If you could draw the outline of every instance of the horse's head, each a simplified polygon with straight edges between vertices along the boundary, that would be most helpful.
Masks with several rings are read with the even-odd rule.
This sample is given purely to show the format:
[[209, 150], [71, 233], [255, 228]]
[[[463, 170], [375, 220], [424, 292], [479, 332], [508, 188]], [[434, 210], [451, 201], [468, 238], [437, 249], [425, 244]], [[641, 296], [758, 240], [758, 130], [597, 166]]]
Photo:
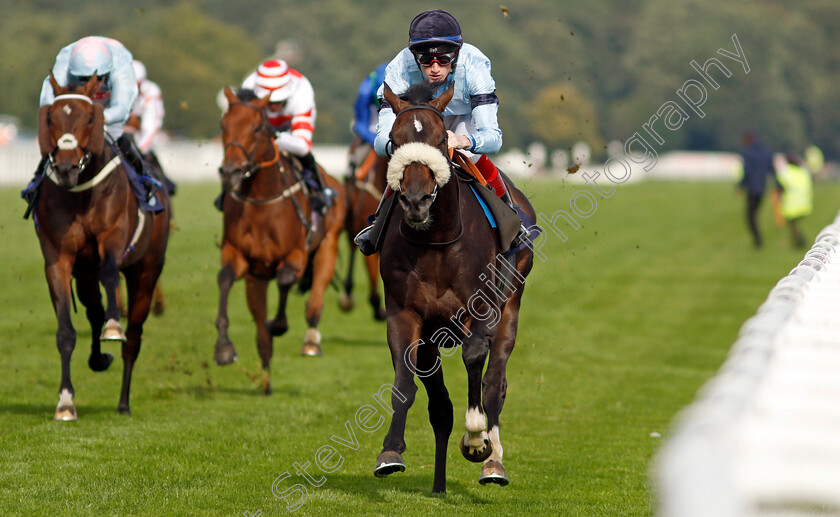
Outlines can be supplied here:
[[55, 95], [53, 103], [41, 107], [39, 111], [38, 138], [42, 154], [49, 156], [49, 164], [58, 185], [67, 188], [76, 186], [80, 174], [92, 156], [102, 154], [104, 145], [104, 123], [103, 106], [92, 102], [91, 98], [99, 88], [99, 81], [95, 74], [86, 83], [73, 89], [60, 86], [51, 73], [49, 80]]
[[228, 86], [223, 91], [228, 103], [228, 108], [222, 117], [221, 124], [224, 149], [223, 163], [219, 169], [224, 190], [236, 191], [244, 179], [248, 178], [260, 168], [258, 160], [273, 144], [273, 130], [270, 125], [265, 111], [269, 101], [268, 97], [260, 99], [255, 96], [252, 90], [240, 90], [237, 95]]
[[388, 169], [388, 183], [397, 193], [406, 223], [419, 230], [427, 229], [431, 223], [430, 210], [439, 189], [448, 182], [450, 175], [450, 166], [447, 156], [447, 135], [442, 113], [453, 95], [454, 84], [436, 99], [432, 99], [433, 88], [424, 84], [412, 86], [401, 98], [396, 96], [386, 83], [384, 90], [386, 99], [396, 115], [390, 137], [393, 152]]

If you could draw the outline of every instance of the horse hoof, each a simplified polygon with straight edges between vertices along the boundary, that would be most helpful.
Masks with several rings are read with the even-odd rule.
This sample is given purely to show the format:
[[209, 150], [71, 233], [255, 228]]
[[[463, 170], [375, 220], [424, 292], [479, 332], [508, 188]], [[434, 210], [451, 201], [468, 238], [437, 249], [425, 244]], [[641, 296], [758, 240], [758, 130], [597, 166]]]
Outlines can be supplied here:
[[300, 353], [305, 356], [322, 356], [322, 351], [320, 346], [321, 338], [320, 332], [314, 328], [309, 328], [305, 334], [304, 343]]
[[379, 307], [374, 310], [374, 319], [377, 321], [386, 321], [387, 317], [387, 315], [383, 307]]
[[54, 420], [59, 421], [77, 421], [77, 415], [75, 407], [71, 405], [69, 406], [63, 406], [59, 405], [56, 409], [54, 417]]
[[155, 300], [152, 304], [151, 310], [152, 314], [156, 316], [160, 316], [164, 313], [165, 305], [163, 301]]
[[288, 322], [284, 319], [280, 320], [274, 319], [270, 319], [265, 322], [266, 329], [270, 335], [276, 337], [281, 336], [287, 332], [289, 328]]
[[120, 414], [127, 415], [131, 415], [131, 412], [128, 406], [124, 406], [120, 405], [119, 407], [118, 405], [117, 412]]
[[469, 461], [476, 463], [482, 462], [489, 458], [492, 453], [492, 445], [489, 439], [484, 439], [484, 448], [477, 448], [469, 446], [465, 443], [466, 433], [460, 440], [459, 445], [462, 455]]
[[345, 293], [341, 293], [338, 300], [338, 304], [340, 309], [344, 312], [348, 312], [353, 309], [354, 305], [354, 300], [352, 296]]
[[119, 321], [110, 318], [105, 324], [102, 333], [100, 337], [100, 341], [117, 341], [126, 342], [126, 336]]
[[89, 366], [92, 371], [99, 372], [105, 371], [109, 368], [113, 361], [114, 357], [111, 353], [105, 353], [98, 356], [91, 355], [89, 359]]
[[505, 486], [509, 484], [509, 481], [506, 475], [505, 468], [501, 463], [494, 460], [490, 460], [485, 463], [482, 469], [479, 479], [479, 483], [482, 485], [489, 483], [497, 484], [501, 486]]
[[374, 474], [376, 477], [383, 478], [395, 472], [405, 472], [405, 465], [400, 454], [394, 451], [384, 451], [378, 456], [376, 466], [374, 470]]
[[320, 345], [312, 343], [304, 343], [301, 349], [300, 354], [303, 356], [319, 356], [323, 355]]
[[238, 356], [233, 345], [230, 344], [228, 345], [217, 346], [215, 352], [214, 356], [214, 360], [215, 364], [222, 366], [231, 364], [237, 360]]

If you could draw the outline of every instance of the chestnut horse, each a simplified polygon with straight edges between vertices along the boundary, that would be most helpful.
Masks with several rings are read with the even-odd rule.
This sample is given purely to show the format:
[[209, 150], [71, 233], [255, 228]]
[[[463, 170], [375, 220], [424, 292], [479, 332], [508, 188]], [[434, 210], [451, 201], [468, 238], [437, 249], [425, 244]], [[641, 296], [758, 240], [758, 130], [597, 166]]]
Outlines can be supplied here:
[[[386, 186], [386, 172], [388, 161], [386, 157], [377, 156], [369, 144], [364, 143], [361, 137], [356, 136], [350, 147], [349, 154], [357, 165], [345, 179], [345, 188], [347, 208], [345, 226], [349, 239], [350, 248], [347, 275], [339, 301], [340, 308], [346, 312], [353, 308], [354, 302], [352, 295], [353, 285], [353, 270], [357, 247], [354, 241], [355, 235], [368, 226], [367, 218], [375, 212]], [[364, 257], [369, 286], [369, 302], [373, 310], [374, 320], [385, 321], [385, 313], [378, 290], [379, 274], [379, 253]]]
[[[35, 224], [45, 262], [45, 271], [58, 324], [56, 339], [62, 363], [59, 403], [55, 413], [55, 420], [75, 420], [77, 416], [72, 400], [74, 390], [70, 377], [70, 360], [77, 340], [71, 319], [72, 278], [76, 279], [76, 294], [85, 307], [92, 334], [92, 348], [88, 364], [93, 371], [104, 371], [110, 366], [114, 355], [101, 352], [100, 341], [121, 341], [124, 366], [121, 395], [117, 411], [129, 414], [129, 394], [132, 371], [140, 349], [143, 326], [149, 313], [155, 286], [163, 268], [170, 226], [169, 198], [164, 189], [155, 194], [164, 211], [152, 214], [141, 210], [121, 161], [121, 156], [105, 143], [103, 107], [91, 101], [99, 86], [96, 76], [75, 91], [60, 86], [51, 74], [50, 81], [56, 97], [52, 104], [41, 107], [39, 114], [39, 141], [41, 152], [49, 157], [45, 180], [41, 183], [39, 197], [35, 210]], [[120, 271], [125, 276], [128, 295], [128, 326], [126, 332], [122, 329], [116, 291], [120, 280]], [[104, 288], [107, 302], [103, 309], [100, 282]]]
[[[378, 478], [406, 469], [401, 456], [406, 447], [404, 435], [407, 412], [416, 397], [415, 373], [421, 379], [429, 396], [428, 410], [435, 437], [434, 492], [445, 492], [447, 443], [453, 424], [453, 406], [444, 383], [440, 355], [451, 356], [460, 345], [468, 376], [468, 405], [466, 415], [466, 432], [460, 443], [462, 453], [469, 461], [484, 462], [478, 482], [506, 485], [508, 481], [502, 461], [502, 448], [499, 435], [499, 417], [506, 394], [506, 364], [515, 344], [519, 310], [525, 279], [533, 264], [532, 248], [525, 247], [509, 260], [499, 252], [505, 250], [496, 231], [489, 225], [471, 185], [453, 171], [447, 157], [447, 137], [442, 112], [453, 96], [453, 86], [432, 101], [432, 89], [425, 84], [412, 87], [398, 99], [386, 84], [385, 98], [397, 115], [390, 135], [394, 151], [389, 164], [388, 181], [399, 201], [388, 224], [381, 253], [381, 266], [387, 315], [387, 336], [395, 372], [392, 420], [374, 471]], [[507, 186], [515, 202], [534, 219], [535, 213], [525, 196], [508, 182]]]
[[[321, 336], [317, 328], [322, 313], [324, 293], [333, 276], [338, 249], [338, 239], [344, 223], [345, 211], [343, 192], [338, 181], [321, 171], [326, 185], [332, 187], [339, 194], [325, 216], [312, 215], [305, 185], [294, 172], [291, 159], [279, 151], [274, 143], [274, 133], [265, 113], [269, 98], [257, 99], [250, 90], [239, 91], [239, 98], [228, 87], [223, 91], [230, 105], [221, 120], [224, 155], [220, 171], [224, 191], [223, 204], [223, 233], [221, 251], [221, 269], [218, 275], [220, 297], [216, 325], [218, 332], [214, 360], [219, 365], [231, 364], [237, 357], [235, 349], [228, 336], [227, 302], [232, 283], [245, 276], [247, 303], [257, 325], [257, 345], [263, 368], [263, 388], [265, 395], [270, 393], [269, 365], [272, 354], [272, 337], [285, 334], [289, 327], [286, 317], [286, 304], [290, 288], [301, 279], [308, 267], [312, 268], [311, 291], [306, 303], [306, 319], [309, 326], [300, 353], [304, 355], [321, 355]], [[275, 279], [280, 291], [280, 300], [275, 318], [267, 320], [266, 287], [271, 279]]]

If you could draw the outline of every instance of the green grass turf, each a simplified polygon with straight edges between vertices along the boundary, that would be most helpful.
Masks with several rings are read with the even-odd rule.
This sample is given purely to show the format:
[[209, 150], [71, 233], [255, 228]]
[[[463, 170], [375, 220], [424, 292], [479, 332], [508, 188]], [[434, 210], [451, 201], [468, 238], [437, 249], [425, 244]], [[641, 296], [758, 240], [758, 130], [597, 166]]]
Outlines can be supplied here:
[[[433, 442], [422, 386], [408, 416], [406, 472], [377, 480], [371, 472], [387, 426], [368, 434], [355, 427], [358, 451], [337, 446], [345, 462], [319, 488], [309, 487], [307, 500], [295, 515], [652, 515], [656, 506], [649, 479], [651, 462], [673, 418], [721, 364], [743, 321], [752, 315], [774, 284], [800, 260], [804, 251], [791, 249], [787, 233], [774, 228], [767, 204], [763, 208], [764, 250], [752, 250], [742, 216], [744, 203], [727, 183], [643, 183], [618, 188], [577, 231], [564, 226], [569, 241], [550, 236], [544, 249], [547, 260], [536, 265], [526, 287], [517, 347], [508, 366], [509, 390], [501, 425], [509, 487], [478, 485], [479, 466], [462, 459], [457, 447], [466, 408], [465, 371], [457, 354], [443, 362], [455, 409], [455, 428], [449, 444], [448, 495], [432, 496]], [[90, 334], [82, 313], [74, 315], [79, 345], [71, 363], [79, 420], [73, 423], [52, 422], [61, 367], [54, 339], [55, 326], [33, 223], [20, 218], [24, 208], [16, 189], [0, 189], [0, 232], [2, 236], [0, 312], [0, 515], [246, 515], [287, 515], [286, 502], [272, 496], [272, 481], [287, 470], [294, 476], [279, 484], [281, 490], [304, 480], [294, 475], [293, 463], [310, 461], [332, 435], [347, 436], [344, 425], [381, 385], [394, 381], [383, 325], [372, 320], [361, 270], [357, 271], [357, 309], [347, 314], [337, 311], [335, 290], [328, 293], [322, 324], [324, 358], [304, 358], [297, 355], [305, 330], [302, 296], [290, 299], [290, 332], [276, 341], [271, 375], [275, 394], [267, 398], [259, 394], [255, 329], [245, 305], [243, 283], [236, 283], [230, 304], [231, 335], [241, 358], [233, 367], [212, 364], [221, 221], [210, 203], [219, 188], [214, 184], [183, 184], [175, 198], [176, 224], [162, 281], [168, 305], [165, 315], [149, 319], [133, 381], [130, 418], [116, 414], [122, 366], [117, 346], [105, 346], [118, 358], [107, 373], [93, 373], [87, 368]], [[569, 196], [581, 186], [559, 183], [524, 183], [537, 208], [547, 214], [568, 207]], [[803, 225], [811, 238], [834, 218], [840, 203], [840, 186], [818, 185], [816, 211]], [[276, 307], [276, 288], [271, 287], [270, 307]]]

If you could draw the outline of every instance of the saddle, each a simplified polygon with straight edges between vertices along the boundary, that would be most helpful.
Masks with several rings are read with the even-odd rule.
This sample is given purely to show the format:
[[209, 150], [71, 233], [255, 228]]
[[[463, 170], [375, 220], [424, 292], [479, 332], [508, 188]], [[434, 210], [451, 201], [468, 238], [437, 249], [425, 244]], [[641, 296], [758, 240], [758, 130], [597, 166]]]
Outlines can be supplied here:
[[[521, 218], [524, 213], [516, 205], [512, 207], [506, 202], [497, 196], [494, 190], [487, 183], [472, 161], [461, 152], [454, 151], [451, 158], [456, 172], [462, 179], [469, 181], [469, 185], [483, 209], [490, 225], [498, 230], [502, 249], [500, 250], [503, 254], [510, 250], [510, 245], [518, 233], [520, 226], [529, 222]], [[505, 177], [508, 188], [512, 182]]]

